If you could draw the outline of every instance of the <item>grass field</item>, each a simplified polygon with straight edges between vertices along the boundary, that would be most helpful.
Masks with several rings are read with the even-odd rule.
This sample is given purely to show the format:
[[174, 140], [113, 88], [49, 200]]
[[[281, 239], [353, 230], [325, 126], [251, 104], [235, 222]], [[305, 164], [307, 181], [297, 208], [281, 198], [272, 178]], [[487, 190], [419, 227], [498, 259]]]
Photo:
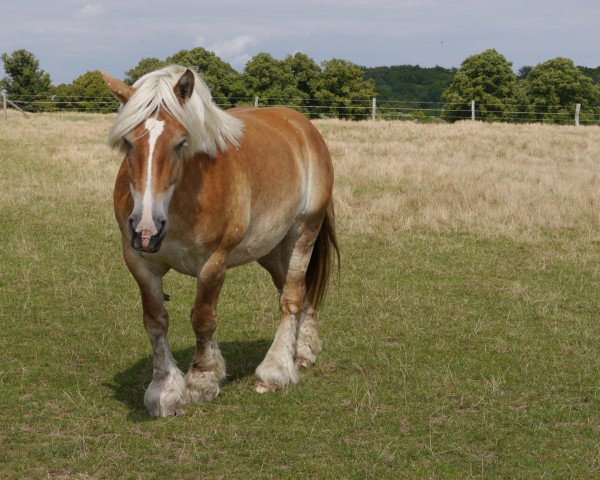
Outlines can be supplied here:
[[[513, 125], [316, 122], [331, 148], [336, 167], [336, 193], [342, 269], [321, 313], [323, 350], [318, 362], [295, 387], [261, 396], [252, 391], [253, 372], [268, 348], [277, 325], [277, 298], [267, 274], [254, 265], [230, 271], [221, 297], [218, 335], [230, 374], [220, 397], [212, 403], [185, 406], [185, 417], [151, 420], [143, 405], [143, 393], [151, 377], [150, 343], [142, 326], [138, 291], [121, 258], [118, 233], [112, 215], [111, 191], [119, 160], [104, 144], [112, 116], [71, 113], [0, 120], [0, 479], [388, 478], [600, 478], [600, 128]], [[186, 369], [194, 351], [189, 315], [194, 292], [194, 280], [169, 273], [165, 290], [172, 297], [170, 339], [177, 360]]]

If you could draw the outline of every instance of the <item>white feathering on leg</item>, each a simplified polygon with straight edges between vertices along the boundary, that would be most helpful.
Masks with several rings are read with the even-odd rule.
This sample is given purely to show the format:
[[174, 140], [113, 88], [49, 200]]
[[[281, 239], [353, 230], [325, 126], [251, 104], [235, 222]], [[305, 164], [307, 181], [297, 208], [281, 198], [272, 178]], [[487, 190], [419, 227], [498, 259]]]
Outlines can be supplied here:
[[144, 403], [152, 416], [168, 416], [183, 414], [182, 408], [185, 402], [185, 383], [183, 375], [177, 366], [172, 356], [165, 333], [153, 334], [149, 334], [153, 349], [153, 359], [154, 365], [153, 374], [153, 378], [145, 393], [144, 399]]
[[289, 314], [287, 319], [280, 324], [274, 340], [264, 360], [256, 369], [256, 374], [258, 381], [255, 389], [259, 394], [285, 385], [297, 383], [299, 378], [294, 361], [297, 322], [294, 314]]
[[201, 403], [214, 399], [220, 392], [220, 383], [226, 376], [225, 362], [215, 339], [211, 339], [206, 345], [203, 357], [203, 366], [205, 370], [201, 371], [190, 369], [186, 375], [185, 379], [186, 387], [186, 399], [188, 402]]
[[314, 309], [306, 301], [305, 303], [301, 319], [296, 347], [296, 354], [295, 363], [297, 367], [308, 368], [316, 363], [317, 356], [321, 350], [321, 343], [318, 334], [317, 322]]

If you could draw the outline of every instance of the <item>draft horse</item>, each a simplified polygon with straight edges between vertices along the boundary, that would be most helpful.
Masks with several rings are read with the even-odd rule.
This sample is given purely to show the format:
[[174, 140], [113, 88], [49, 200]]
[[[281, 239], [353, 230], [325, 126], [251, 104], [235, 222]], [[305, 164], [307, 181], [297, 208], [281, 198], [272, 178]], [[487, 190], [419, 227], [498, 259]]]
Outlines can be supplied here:
[[[125, 153], [114, 186], [114, 210], [121, 233], [124, 259], [141, 292], [144, 324], [153, 349], [153, 376], [143, 400], [152, 416], [179, 415], [185, 402], [203, 402], [216, 398], [227, 370], [214, 336], [217, 325], [217, 302], [227, 269], [256, 260], [269, 272], [280, 295], [280, 322], [274, 340], [261, 364], [257, 367], [255, 390], [260, 393], [298, 382], [298, 368], [313, 365], [320, 350], [315, 313], [322, 299], [338, 249], [335, 232], [332, 196], [333, 168], [328, 148], [316, 128], [302, 114], [283, 107], [218, 109], [207, 86], [196, 71], [175, 65], [144, 75], [132, 87], [104, 73], [107, 86], [121, 103], [117, 118], [109, 133], [109, 144]], [[171, 269], [197, 278], [197, 292], [190, 319], [196, 338], [196, 350], [186, 376], [182, 374], [172, 356], [167, 337], [169, 323], [161, 279]]]

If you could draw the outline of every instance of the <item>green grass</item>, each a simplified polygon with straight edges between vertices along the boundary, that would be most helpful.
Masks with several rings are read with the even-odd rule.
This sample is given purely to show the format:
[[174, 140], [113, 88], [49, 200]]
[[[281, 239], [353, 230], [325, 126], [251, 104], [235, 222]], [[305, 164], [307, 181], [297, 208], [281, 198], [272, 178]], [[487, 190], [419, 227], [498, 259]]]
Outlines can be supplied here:
[[[333, 284], [321, 314], [323, 351], [314, 369], [304, 373], [298, 386], [261, 396], [252, 391], [254, 369], [267, 351], [277, 325], [277, 299], [267, 274], [255, 265], [230, 271], [220, 300], [218, 337], [230, 373], [219, 398], [208, 404], [186, 406], [183, 418], [151, 419], [144, 409], [142, 395], [151, 377], [150, 346], [142, 326], [138, 290], [123, 264], [109, 196], [80, 194], [79, 201], [65, 200], [65, 190], [78, 192], [77, 180], [94, 174], [85, 163], [75, 167], [45, 159], [49, 145], [28, 146], [0, 137], [2, 187], [11, 191], [2, 197], [0, 221], [0, 478], [159, 478], [598, 478], [600, 474], [600, 265], [598, 244], [584, 241], [574, 231], [554, 231], [536, 240], [520, 241], [462, 233], [402, 232], [394, 238], [339, 232], [343, 262], [339, 283]], [[164, 290], [172, 296], [170, 339], [177, 361], [186, 369], [194, 351], [189, 315], [194, 293], [194, 280], [169, 273]], [[27, 179], [40, 183], [40, 189], [24, 189]], [[49, 195], [46, 184], [56, 185], [56, 192]], [[101, 143], [102, 129], [93, 138]]]

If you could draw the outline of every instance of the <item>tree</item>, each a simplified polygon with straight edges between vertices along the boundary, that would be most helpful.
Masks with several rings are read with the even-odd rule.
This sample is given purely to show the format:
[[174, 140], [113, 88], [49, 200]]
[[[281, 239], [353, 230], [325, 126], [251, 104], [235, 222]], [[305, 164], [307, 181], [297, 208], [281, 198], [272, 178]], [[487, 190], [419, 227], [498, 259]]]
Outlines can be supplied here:
[[457, 69], [450, 69], [438, 66], [429, 68], [421, 67], [417, 65], [398, 65], [398, 66], [362, 68], [366, 78], [373, 79], [378, 95], [377, 100], [390, 101], [423, 102], [440, 102], [443, 91], [447, 89]]
[[226, 63], [214, 53], [201, 47], [199, 47], [189, 50], [182, 50], [167, 58], [164, 63], [167, 64], [179, 64], [185, 66], [192, 67], [201, 74], [209, 87], [216, 102], [222, 106], [233, 106], [236, 99], [231, 98], [240, 95], [240, 74], [233, 69], [230, 64]]
[[467, 58], [463, 62], [453, 78], [451, 83], [441, 96], [447, 101], [441, 114], [444, 119], [452, 121], [469, 118], [471, 114], [471, 101], [476, 101], [477, 117], [484, 120], [497, 121], [513, 119], [517, 109], [516, 105], [523, 103], [523, 95], [512, 68], [512, 63], [508, 62], [504, 56], [500, 54], [494, 49], [490, 49]]
[[131, 85], [145, 74], [161, 68], [165, 66], [165, 62], [157, 58], [153, 57], [147, 57], [140, 60], [137, 65], [125, 73], [126, 77], [124, 82]]
[[600, 84], [600, 66], [594, 68], [588, 67], [578, 66], [577, 68], [585, 75], [591, 78], [596, 84]]
[[5, 53], [1, 57], [4, 64], [4, 68], [6, 75], [0, 82], [0, 89], [5, 89], [8, 95], [14, 99], [17, 103], [22, 102], [20, 106], [24, 109], [34, 111], [42, 109], [45, 101], [50, 89], [51, 81], [49, 74], [39, 68], [39, 62], [32, 53], [24, 49], [14, 51], [9, 55]]
[[582, 112], [581, 121], [585, 123], [593, 122], [593, 117], [600, 113], [599, 104], [600, 89], [591, 78], [585, 75], [574, 64], [572, 60], [565, 58], [559, 57], [538, 65], [530, 72], [525, 82], [525, 89], [529, 102], [534, 108], [533, 118], [549, 123], [572, 123], [576, 103], [581, 104]]
[[59, 85], [52, 90], [53, 98], [56, 103], [57, 108], [61, 110], [65, 109], [72, 110], [70, 109], [104, 113], [113, 112], [118, 108], [118, 103], [110, 93], [100, 71], [89, 71], [75, 79], [71, 84], [63, 84]]
[[322, 62], [323, 71], [311, 82], [315, 98], [323, 107], [320, 112], [322, 116], [332, 116], [340, 118], [359, 119], [365, 118], [370, 114], [372, 98], [376, 96], [375, 86], [373, 82], [364, 78], [363, 71], [359, 66], [349, 61], [338, 59], [332, 59]]
[[378, 115], [382, 118], [395, 118], [402, 117], [416, 119], [422, 123], [434, 119], [430, 117], [439, 117], [439, 111], [433, 103], [441, 103], [443, 91], [447, 89], [456, 71], [455, 67], [450, 69], [438, 66], [428, 68], [424, 68], [417, 65], [396, 65], [398, 66], [362, 68], [366, 77], [373, 80], [377, 91]]
[[520, 80], [524, 80], [529, 74], [533, 68], [533, 67], [528, 65], [520, 68], [517, 74], [517, 79]]
[[315, 61], [307, 55], [298, 51], [295, 55], [287, 55], [284, 60], [284, 64], [288, 65], [291, 70], [295, 80], [297, 88], [307, 96], [307, 98], [314, 98], [314, 93], [312, 84], [321, 73], [321, 69]]
[[248, 61], [242, 74], [242, 79], [245, 90], [249, 96], [259, 96], [261, 99], [261, 103], [285, 105], [300, 105], [309, 96], [297, 88], [296, 83], [291, 66], [284, 61], [278, 60], [267, 53], [261, 52]]

